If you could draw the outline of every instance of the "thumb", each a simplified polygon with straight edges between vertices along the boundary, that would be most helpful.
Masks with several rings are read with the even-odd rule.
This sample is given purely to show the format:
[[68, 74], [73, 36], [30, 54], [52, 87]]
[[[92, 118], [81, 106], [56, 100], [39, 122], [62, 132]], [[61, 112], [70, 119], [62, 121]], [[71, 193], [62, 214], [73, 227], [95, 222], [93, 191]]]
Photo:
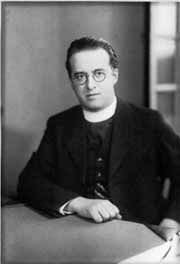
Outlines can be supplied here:
[[121, 220], [122, 219], [122, 215], [119, 213], [114, 217], [117, 219]]

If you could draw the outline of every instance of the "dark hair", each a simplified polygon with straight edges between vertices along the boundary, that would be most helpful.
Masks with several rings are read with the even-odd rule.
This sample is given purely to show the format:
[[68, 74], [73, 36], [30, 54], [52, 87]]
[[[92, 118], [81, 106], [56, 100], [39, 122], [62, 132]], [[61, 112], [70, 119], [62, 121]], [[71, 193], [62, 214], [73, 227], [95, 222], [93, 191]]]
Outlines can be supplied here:
[[109, 55], [110, 59], [110, 65], [114, 68], [118, 68], [118, 64], [119, 64], [118, 58], [114, 50], [110, 44], [111, 43], [109, 43], [103, 39], [97, 39], [93, 37], [82, 37], [82, 38], [74, 40], [71, 44], [67, 51], [66, 64], [66, 68], [69, 75], [70, 77], [71, 73], [71, 70], [70, 59], [72, 55], [76, 53], [84, 50], [88, 50], [100, 48], [104, 49]]

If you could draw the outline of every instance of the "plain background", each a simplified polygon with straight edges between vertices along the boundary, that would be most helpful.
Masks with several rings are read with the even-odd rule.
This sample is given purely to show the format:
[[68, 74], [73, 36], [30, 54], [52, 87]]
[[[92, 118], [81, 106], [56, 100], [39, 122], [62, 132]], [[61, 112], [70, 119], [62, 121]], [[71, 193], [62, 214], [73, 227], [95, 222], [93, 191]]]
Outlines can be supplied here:
[[95, 3], [83, 2], [67, 3], [4, 3], [2, 11], [2, 42], [3, 54], [2, 77], [3, 109], [3, 132], [2, 179], [2, 195], [14, 195], [16, 191], [17, 182], [19, 174], [27, 162], [31, 155], [37, 148], [44, 131], [48, 117], [78, 103], [72, 91], [64, 65], [66, 54], [66, 50], [72, 40], [87, 35], [92, 35], [97, 37], [101, 37], [111, 42], [117, 53], [120, 59], [120, 73], [118, 85], [116, 87], [118, 95], [127, 100], [140, 105], [144, 105], [148, 87], [145, 87], [146, 71], [145, 72], [146, 59], [146, 51], [145, 35], [148, 34], [145, 21], [146, 4], [142, 2], [116, 3]]

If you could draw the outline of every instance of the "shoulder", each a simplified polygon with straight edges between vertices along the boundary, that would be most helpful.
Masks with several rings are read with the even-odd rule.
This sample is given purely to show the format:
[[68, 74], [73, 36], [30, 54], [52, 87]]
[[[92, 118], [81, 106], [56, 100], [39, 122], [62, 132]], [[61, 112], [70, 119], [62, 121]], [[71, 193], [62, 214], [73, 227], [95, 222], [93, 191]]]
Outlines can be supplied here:
[[74, 120], [74, 118], [77, 118], [78, 114], [79, 116], [81, 112], [81, 108], [80, 105], [75, 105], [77, 106], [74, 106], [61, 112], [54, 115], [50, 117], [49, 118], [47, 122], [48, 126], [54, 126], [64, 124], [68, 122], [70, 122]]
[[126, 114], [127, 115], [127, 119], [130, 122], [138, 129], [138, 128], [143, 129], [148, 129], [153, 130], [161, 126], [164, 121], [160, 113], [156, 110], [151, 109], [147, 107], [139, 106], [130, 102], [127, 102], [120, 100], [121, 107]]
[[138, 106], [134, 104], [131, 104], [130, 102], [129, 107], [130, 107], [133, 114], [133, 118], [134, 116], [138, 122], [139, 121], [143, 124], [144, 122], [144, 124], [151, 122], [149, 123], [159, 122], [162, 118], [161, 114], [156, 110], [148, 108], [149, 107]]
[[139, 120], [139, 121], [143, 122], [154, 120], [158, 120], [162, 118], [160, 113], [157, 110], [151, 109], [147, 107], [137, 105], [133, 103], [126, 101], [121, 100], [123, 99], [118, 99], [118, 104], [119, 104], [121, 109], [137, 121]]
[[158, 139], [167, 144], [167, 142], [171, 142], [174, 146], [178, 146], [179, 149], [180, 147], [180, 138], [175, 131], [167, 122], [161, 114], [156, 110], [151, 109], [146, 107], [138, 106], [134, 104], [130, 103], [125, 103], [126, 112], [128, 112], [127, 119], [128, 120], [129, 120], [130, 127], [132, 127], [137, 131], [141, 131], [143, 135], [151, 135], [158, 137]]

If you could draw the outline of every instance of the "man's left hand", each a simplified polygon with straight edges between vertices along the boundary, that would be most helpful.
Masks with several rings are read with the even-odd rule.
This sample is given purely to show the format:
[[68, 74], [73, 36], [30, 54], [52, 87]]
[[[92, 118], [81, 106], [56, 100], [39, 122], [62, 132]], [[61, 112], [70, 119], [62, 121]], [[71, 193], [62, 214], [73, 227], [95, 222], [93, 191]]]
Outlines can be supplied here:
[[158, 230], [160, 234], [166, 241], [171, 240], [178, 231], [180, 231], [180, 224], [174, 220], [172, 219], [164, 218], [166, 219], [163, 219], [158, 227]]

